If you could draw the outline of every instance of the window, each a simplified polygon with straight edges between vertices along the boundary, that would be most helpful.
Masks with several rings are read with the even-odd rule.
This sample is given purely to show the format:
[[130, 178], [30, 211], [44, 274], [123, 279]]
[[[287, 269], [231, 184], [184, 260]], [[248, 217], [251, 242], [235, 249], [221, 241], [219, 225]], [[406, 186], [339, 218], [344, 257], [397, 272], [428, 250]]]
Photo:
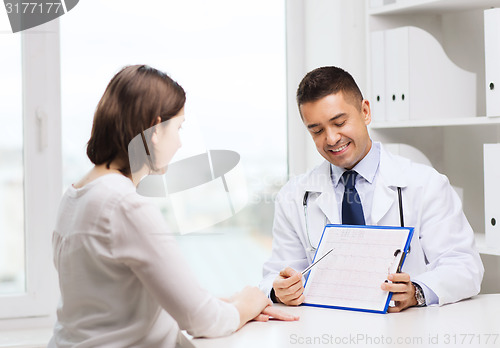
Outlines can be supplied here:
[[[64, 189], [92, 167], [85, 153], [95, 107], [111, 77], [124, 65], [144, 63], [166, 71], [187, 90], [186, 116], [198, 120], [206, 149], [229, 149], [239, 153], [249, 193], [249, 204], [233, 217], [203, 231], [178, 237], [179, 242], [203, 285], [217, 295], [228, 295], [248, 284], [257, 284], [261, 278], [261, 267], [270, 252], [274, 196], [287, 178], [286, 128], [285, 1], [254, 1], [150, 1], [145, 3], [129, 0], [86, 0], [58, 20], [12, 35], [5, 13], [0, 10], [0, 72], [2, 79], [0, 90], [0, 119], [7, 130], [0, 141], [0, 319], [54, 315], [58, 295], [56, 277], [51, 257], [51, 237], [60, 198]], [[168, 203], [163, 205], [168, 222], [172, 220]]]
[[0, 140], [0, 197], [3, 197], [0, 201], [0, 295], [17, 294], [25, 292], [24, 206], [24, 180], [23, 147], [22, 89], [21, 42], [21, 36], [3, 32], [0, 36], [0, 45], [2, 52], [7, 53], [0, 56], [0, 75], [2, 79], [0, 86], [0, 104], [2, 108], [0, 115], [0, 122], [6, 130]]
[[57, 284], [51, 260], [50, 246], [57, 205], [61, 195], [60, 157], [59, 56], [58, 22], [54, 21], [42, 26], [17, 34], [12, 34], [5, 17], [0, 17], [0, 46], [2, 50], [0, 70], [2, 81], [0, 96], [0, 116], [4, 129], [0, 144], [1, 160], [0, 175], [0, 215], [0, 318], [11, 318], [31, 316], [46, 316], [54, 312], [57, 295]]
[[[262, 264], [270, 253], [270, 238], [274, 208], [274, 196], [287, 178], [286, 130], [285, 1], [253, 1], [149, 1], [145, 3], [129, 0], [109, 1], [87, 0], [61, 19], [61, 42], [64, 188], [77, 179], [92, 167], [85, 155], [85, 145], [90, 135], [93, 113], [98, 101], [111, 77], [123, 66], [133, 64], [148, 64], [166, 72], [183, 86], [187, 93], [186, 116], [192, 115], [198, 121], [207, 149], [230, 149], [240, 154], [249, 193], [249, 202], [244, 209], [231, 218], [206, 230], [178, 237], [179, 242], [202, 284], [216, 295], [227, 295], [248, 284], [256, 285], [260, 281]], [[167, 221], [172, 221], [168, 203], [165, 207]]]

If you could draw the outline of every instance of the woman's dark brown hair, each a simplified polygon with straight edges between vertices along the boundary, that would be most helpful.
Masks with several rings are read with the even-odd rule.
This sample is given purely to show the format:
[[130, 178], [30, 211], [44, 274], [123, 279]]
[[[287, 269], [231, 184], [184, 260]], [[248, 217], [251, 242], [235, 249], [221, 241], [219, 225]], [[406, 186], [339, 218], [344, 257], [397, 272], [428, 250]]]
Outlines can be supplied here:
[[146, 65], [126, 66], [112, 78], [96, 108], [90, 140], [87, 145], [87, 154], [92, 163], [96, 165], [106, 164], [108, 168], [111, 162], [115, 160], [121, 165], [119, 169], [125, 176], [131, 173], [128, 152], [128, 145], [134, 137], [155, 124], [159, 115], [162, 123], [175, 116], [183, 108], [186, 98], [183, 88], [163, 72]]

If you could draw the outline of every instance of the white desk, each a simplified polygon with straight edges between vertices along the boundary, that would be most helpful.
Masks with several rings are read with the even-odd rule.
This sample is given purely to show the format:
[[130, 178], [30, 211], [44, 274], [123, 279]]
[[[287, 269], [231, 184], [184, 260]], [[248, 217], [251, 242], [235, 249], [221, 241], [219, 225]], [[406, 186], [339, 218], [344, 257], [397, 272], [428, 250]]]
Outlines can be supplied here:
[[500, 347], [500, 293], [491, 295], [481, 295], [461, 302], [440, 307], [410, 308], [400, 313], [378, 314], [301, 306], [297, 307], [287, 307], [279, 305], [281, 309], [300, 316], [300, 320], [296, 322], [271, 321], [266, 323], [258, 322], [251, 322], [231, 336], [214, 339], [194, 339], [190, 341], [198, 348], [225, 347], [237, 348], [296, 347], [432, 347]]

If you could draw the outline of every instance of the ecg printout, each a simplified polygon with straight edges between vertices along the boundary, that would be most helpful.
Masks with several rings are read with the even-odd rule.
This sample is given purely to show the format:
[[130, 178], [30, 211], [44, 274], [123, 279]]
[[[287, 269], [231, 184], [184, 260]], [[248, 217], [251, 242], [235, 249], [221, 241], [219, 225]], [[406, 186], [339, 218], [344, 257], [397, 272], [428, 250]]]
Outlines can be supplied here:
[[327, 225], [315, 256], [316, 260], [333, 248], [334, 250], [316, 265], [311, 270], [305, 286], [305, 304], [375, 311], [384, 311], [388, 300], [389, 292], [381, 290], [380, 286], [386, 280], [389, 273], [395, 273], [403, 255], [407, 241], [412, 234], [413, 228], [369, 226], [360, 227], [336, 225]]

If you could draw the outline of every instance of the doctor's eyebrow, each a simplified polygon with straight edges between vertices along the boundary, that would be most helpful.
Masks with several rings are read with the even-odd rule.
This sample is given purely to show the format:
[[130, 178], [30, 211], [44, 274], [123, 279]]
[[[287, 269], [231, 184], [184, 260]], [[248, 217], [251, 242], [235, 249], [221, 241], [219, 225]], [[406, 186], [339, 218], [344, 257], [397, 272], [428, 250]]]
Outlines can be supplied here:
[[[346, 115], [346, 113], [342, 113], [340, 114], [339, 114], [329, 119], [329, 122], [335, 121], [337, 119], [341, 117]], [[307, 125], [307, 129], [311, 129], [319, 126], [321, 125], [318, 123], [313, 124]]]

